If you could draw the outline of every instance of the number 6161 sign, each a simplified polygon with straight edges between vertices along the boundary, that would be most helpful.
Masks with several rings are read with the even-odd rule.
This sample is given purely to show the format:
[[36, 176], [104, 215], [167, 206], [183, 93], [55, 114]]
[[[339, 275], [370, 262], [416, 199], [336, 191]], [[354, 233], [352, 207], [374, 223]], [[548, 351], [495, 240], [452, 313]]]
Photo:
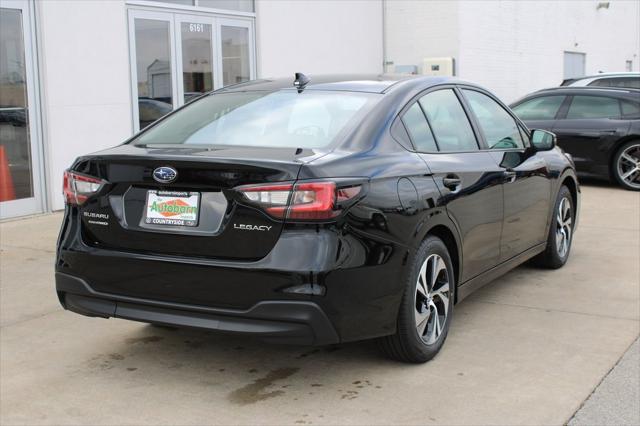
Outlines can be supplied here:
[[195, 23], [190, 23], [189, 26], [189, 31], [192, 32], [204, 32], [205, 30], [204, 25], [205, 27], [205, 24]]

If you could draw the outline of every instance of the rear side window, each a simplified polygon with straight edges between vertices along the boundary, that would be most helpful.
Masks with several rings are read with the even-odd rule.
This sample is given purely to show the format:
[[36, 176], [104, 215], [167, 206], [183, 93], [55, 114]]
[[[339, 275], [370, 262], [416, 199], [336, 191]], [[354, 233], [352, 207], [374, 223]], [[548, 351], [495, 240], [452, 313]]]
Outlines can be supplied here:
[[615, 78], [604, 78], [595, 80], [588, 85], [590, 86], [608, 87], [629, 88], [635, 88], [640, 89], [640, 77], [619, 77]]
[[490, 149], [499, 149], [524, 148], [524, 146], [517, 123], [514, 119], [503, 107], [490, 97], [478, 91], [463, 89], [465, 95], [471, 108], [477, 119]]
[[622, 114], [623, 118], [637, 118], [640, 114], [640, 103], [623, 100], [620, 100], [621, 104]]
[[599, 96], [574, 96], [568, 111], [566, 119], [579, 119], [602, 118], [615, 118], [620, 117], [620, 108], [618, 99]]
[[539, 97], [528, 100], [514, 107], [513, 110], [522, 120], [554, 120], [557, 113], [565, 98], [565, 96], [547, 96], [543, 97]]
[[402, 120], [416, 149], [423, 152], [437, 151], [435, 140], [432, 134], [425, 117], [418, 103], [414, 103], [405, 113]]
[[469, 121], [463, 108], [453, 90], [449, 89], [445, 89], [429, 93], [420, 99], [419, 102], [425, 112], [440, 151], [446, 152], [461, 151], [469, 151], [478, 150], [477, 142]]

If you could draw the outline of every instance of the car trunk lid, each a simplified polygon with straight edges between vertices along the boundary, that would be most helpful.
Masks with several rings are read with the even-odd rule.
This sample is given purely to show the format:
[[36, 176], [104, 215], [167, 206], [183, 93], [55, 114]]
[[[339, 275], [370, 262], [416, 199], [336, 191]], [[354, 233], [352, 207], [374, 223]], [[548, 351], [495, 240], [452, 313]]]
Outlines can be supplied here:
[[[284, 222], [242, 201], [234, 187], [259, 183], [294, 182], [305, 159], [317, 157], [315, 152], [284, 148], [228, 147], [224, 148], [184, 146], [140, 147], [122, 144], [122, 146], [79, 159], [72, 169], [76, 172], [102, 179], [108, 182], [100, 193], [79, 207], [82, 223], [83, 241], [92, 246], [117, 250], [143, 252], [152, 254], [247, 260], [255, 260], [266, 256], [278, 240]], [[158, 182], [153, 172], [162, 167], [174, 169], [178, 176], [169, 182]]]

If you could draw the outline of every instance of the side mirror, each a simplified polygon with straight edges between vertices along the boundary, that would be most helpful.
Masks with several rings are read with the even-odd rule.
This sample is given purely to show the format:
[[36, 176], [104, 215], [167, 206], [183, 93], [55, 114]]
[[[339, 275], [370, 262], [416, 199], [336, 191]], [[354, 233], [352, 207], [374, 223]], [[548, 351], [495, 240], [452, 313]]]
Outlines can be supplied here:
[[533, 129], [531, 135], [531, 141], [533, 148], [537, 151], [545, 151], [552, 150], [556, 145], [557, 139], [555, 134], [551, 132], [545, 130], [537, 129]]

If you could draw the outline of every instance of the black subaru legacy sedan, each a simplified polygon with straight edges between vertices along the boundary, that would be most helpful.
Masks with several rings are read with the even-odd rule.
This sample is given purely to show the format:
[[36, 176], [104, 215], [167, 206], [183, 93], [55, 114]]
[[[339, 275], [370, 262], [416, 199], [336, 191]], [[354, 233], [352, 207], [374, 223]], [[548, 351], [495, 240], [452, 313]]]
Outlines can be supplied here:
[[164, 325], [183, 326], [258, 336], [268, 341], [320, 345], [375, 338], [390, 357], [407, 362], [424, 362], [436, 355], [446, 339], [456, 303], [480, 287], [530, 258], [547, 268], [559, 268], [567, 261], [577, 221], [580, 192], [572, 160], [556, 147], [553, 133], [529, 129], [490, 92], [472, 84], [450, 78], [375, 76], [309, 77], [299, 74], [293, 79], [259, 80], [228, 87], [203, 96], [159, 120], [120, 146], [78, 158], [65, 174], [64, 191], [67, 206], [57, 249], [56, 289], [64, 308], [88, 316], [121, 318]]

